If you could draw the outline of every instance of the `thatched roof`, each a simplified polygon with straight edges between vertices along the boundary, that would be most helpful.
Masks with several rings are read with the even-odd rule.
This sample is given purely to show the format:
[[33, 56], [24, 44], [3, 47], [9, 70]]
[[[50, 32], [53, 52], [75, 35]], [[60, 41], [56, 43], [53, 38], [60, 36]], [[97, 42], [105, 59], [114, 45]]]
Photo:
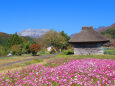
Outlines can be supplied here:
[[102, 35], [94, 30], [93, 27], [89, 26], [90, 27], [82, 27], [82, 31], [81, 32], [77, 34], [72, 37], [71, 38], [69, 41], [70, 43], [83, 42], [109, 42], [109, 40], [107, 39]]

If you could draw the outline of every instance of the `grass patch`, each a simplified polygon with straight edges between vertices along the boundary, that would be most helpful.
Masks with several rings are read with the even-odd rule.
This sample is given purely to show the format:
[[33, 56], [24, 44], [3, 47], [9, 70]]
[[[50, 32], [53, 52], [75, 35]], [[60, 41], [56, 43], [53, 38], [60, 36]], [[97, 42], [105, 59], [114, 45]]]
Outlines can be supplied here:
[[28, 57], [16, 56], [12, 56], [14, 57], [10, 57], [0, 58], [0, 65], [10, 63], [12, 62], [23, 61], [23, 60], [32, 58], [34, 57]]
[[93, 58], [106, 59], [114, 59], [115, 61], [115, 55], [58, 55], [54, 57], [57, 58], [68, 58], [81, 59], [89, 58]]
[[63, 50], [62, 53], [64, 55], [70, 55], [74, 54], [74, 50]]
[[10, 56], [12, 57], [8, 57], [0, 58], [0, 60], [1, 60], [5, 59], [3, 60], [8, 59], [6, 60], [13, 59], [23, 59], [34, 58], [32, 56], [28, 57], [29, 56]]
[[1, 67], [0, 68], [0, 72], [7, 71], [11, 69], [20, 68], [26, 67], [27, 66], [33, 64], [39, 63], [45, 61], [42, 59], [35, 59], [37, 58], [33, 59], [32, 61], [28, 61], [21, 63], [17, 63], [12, 65]]
[[104, 50], [104, 54], [115, 55], [115, 50]]

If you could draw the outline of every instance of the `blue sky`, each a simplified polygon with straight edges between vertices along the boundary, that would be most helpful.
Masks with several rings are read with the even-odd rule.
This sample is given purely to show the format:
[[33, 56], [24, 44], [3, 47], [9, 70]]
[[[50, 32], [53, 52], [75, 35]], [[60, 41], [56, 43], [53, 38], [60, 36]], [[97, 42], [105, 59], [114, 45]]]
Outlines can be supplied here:
[[61, 31], [63, 30], [69, 35], [71, 34], [80, 32], [82, 26], [92, 26], [95, 28], [99, 27], [100, 26], [108, 26], [115, 22], [115, 0], [0, 0], [0, 32], [3, 32], [11, 34], [17, 32], [30, 28], [35, 29], [53, 29], [57, 31]]

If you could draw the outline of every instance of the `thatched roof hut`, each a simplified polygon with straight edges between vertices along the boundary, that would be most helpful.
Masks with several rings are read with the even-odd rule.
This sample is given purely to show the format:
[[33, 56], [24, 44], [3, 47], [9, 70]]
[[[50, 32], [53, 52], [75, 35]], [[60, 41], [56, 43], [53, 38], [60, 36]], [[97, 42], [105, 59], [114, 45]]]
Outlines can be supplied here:
[[79, 54], [77, 55], [85, 54], [83, 55], [92, 54], [103, 54], [103, 44], [109, 42], [109, 40], [107, 39], [102, 35], [94, 30], [92, 26], [87, 26], [89, 27], [82, 27], [82, 31], [79, 33], [73, 36], [69, 41], [69, 43], [73, 44], [74, 46], [74, 54]]

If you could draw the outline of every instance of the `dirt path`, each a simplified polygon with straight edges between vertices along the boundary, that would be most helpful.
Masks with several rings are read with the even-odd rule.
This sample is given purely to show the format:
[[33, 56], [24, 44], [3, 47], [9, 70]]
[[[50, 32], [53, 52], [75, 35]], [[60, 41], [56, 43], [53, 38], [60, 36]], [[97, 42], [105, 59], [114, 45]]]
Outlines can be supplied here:
[[[27, 59], [20, 61], [12, 62], [4, 64], [1, 64], [0, 67], [12, 65], [19, 63], [23, 63], [27, 61], [31, 61], [35, 58], [29, 58], [31, 59]], [[38, 56], [37, 58], [40, 59], [44, 59], [55, 56], [56, 55], [58, 55], [58, 53], [54, 54], [42, 56]]]

